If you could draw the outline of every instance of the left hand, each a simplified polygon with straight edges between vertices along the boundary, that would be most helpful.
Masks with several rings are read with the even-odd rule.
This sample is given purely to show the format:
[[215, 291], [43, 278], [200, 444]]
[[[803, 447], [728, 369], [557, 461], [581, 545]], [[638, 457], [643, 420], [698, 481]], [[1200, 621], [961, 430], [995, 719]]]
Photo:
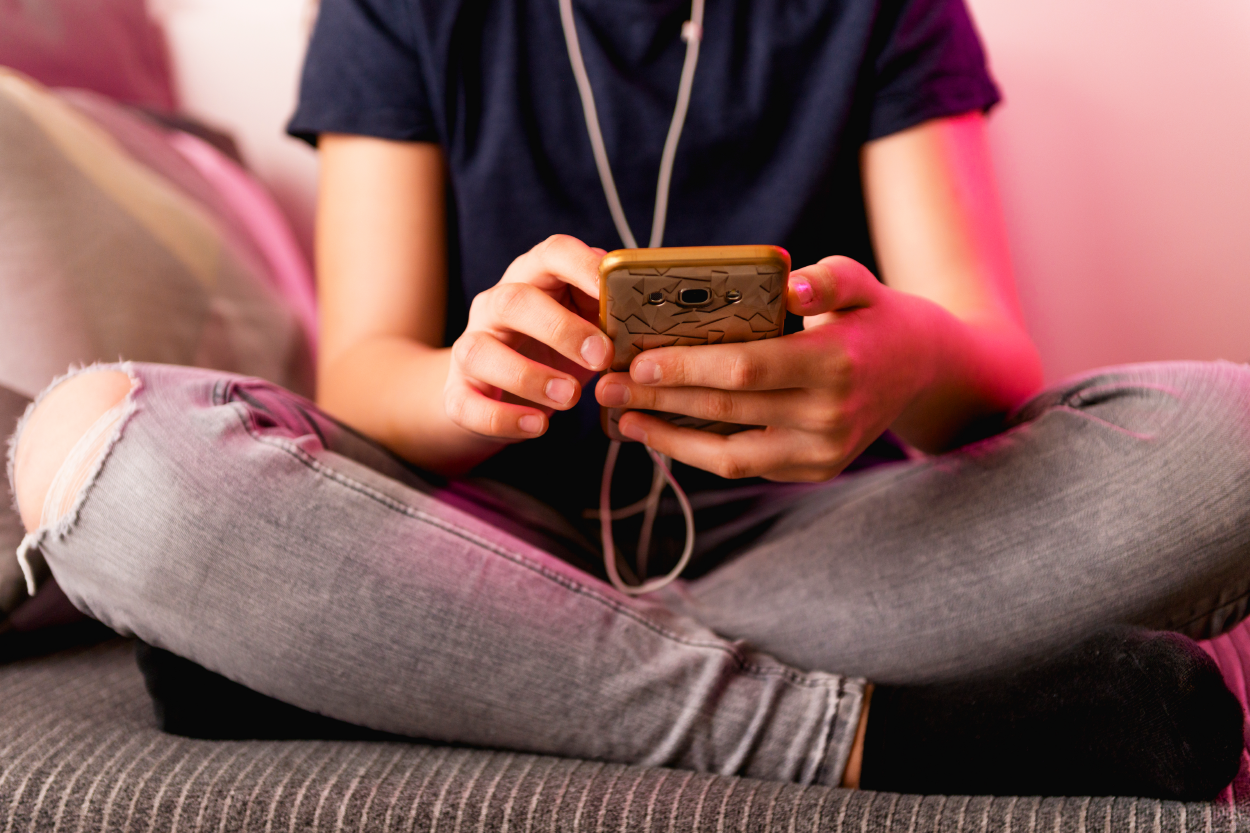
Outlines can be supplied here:
[[846, 257], [831, 257], [791, 274], [787, 289], [787, 309], [805, 317], [804, 331], [767, 340], [731, 344], [659, 348], [642, 352], [633, 360], [629, 373], [605, 374], [595, 392], [601, 405], [675, 412], [700, 418], [765, 427], [724, 436], [677, 426], [631, 409], [619, 420], [622, 433], [680, 461], [729, 478], [757, 476], [784, 481], [824, 481], [838, 474], [898, 418], [934, 380], [938, 345], [934, 343], [938, 328], [928, 326], [938, 308], [932, 302], [885, 287], [862, 265]]

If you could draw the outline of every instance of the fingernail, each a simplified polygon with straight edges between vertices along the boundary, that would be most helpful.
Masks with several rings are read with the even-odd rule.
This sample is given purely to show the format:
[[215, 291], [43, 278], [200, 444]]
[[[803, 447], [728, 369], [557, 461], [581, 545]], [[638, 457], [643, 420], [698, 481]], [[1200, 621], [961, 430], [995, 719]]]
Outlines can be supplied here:
[[592, 336], [585, 340], [581, 348], [581, 354], [586, 363], [593, 369], [601, 368], [607, 357], [609, 345], [605, 337], [599, 336]]
[[658, 364], [648, 361], [644, 361], [638, 363], [633, 372], [633, 377], [637, 382], [645, 384], [651, 384], [658, 383], [661, 379], [661, 370]]
[[618, 425], [623, 436], [639, 442], [646, 443], [647, 439], [647, 434], [642, 428], [631, 421], [630, 423]]
[[630, 400], [630, 391], [625, 385], [617, 384], [608, 384], [603, 387], [600, 393], [600, 398], [601, 404], [611, 407], [620, 407], [628, 404]]
[[566, 379], [557, 378], [549, 381], [545, 388], [545, 395], [552, 401], [558, 404], [563, 405], [568, 403], [574, 394], [575, 390], [574, 385]]
[[806, 306], [813, 300], [813, 289], [809, 282], [800, 280], [795, 282], [792, 286], [795, 294], [801, 305]]
[[530, 434], [537, 434], [541, 432], [543, 425], [543, 419], [537, 415], [527, 414], [520, 418], [518, 424], [521, 431]]

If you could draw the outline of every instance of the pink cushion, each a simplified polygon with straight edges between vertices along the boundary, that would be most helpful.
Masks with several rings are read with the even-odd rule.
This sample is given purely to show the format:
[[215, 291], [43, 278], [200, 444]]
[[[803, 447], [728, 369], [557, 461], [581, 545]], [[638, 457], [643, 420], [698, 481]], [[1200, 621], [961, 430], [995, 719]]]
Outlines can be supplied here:
[[219, 222], [237, 254], [251, 257], [256, 263], [258, 275], [263, 275], [295, 315], [310, 349], [315, 352], [317, 316], [315, 290], [311, 269], [284, 215], [269, 194], [244, 168], [206, 141], [180, 130], [163, 128], [95, 94], [76, 90], [61, 90], [58, 95], [108, 131], [134, 157], [209, 209]]
[[176, 106], [169, 55], [163, 32], [149, 17], [143, 0], [0, 0], [0, 64], [20, 71], [51, 87], [76, 87], [96, 91], [118, 101], [172, 111]]
[[211, 145], [195, 136], [182, 132], [172, 132], [169, 137], [169, 144], [195, 167], [246, 231], [268, 266], [268, 277], [301, 322], [311, 347], [315, 354], [317, 329], [317, 310], [314, 283], [310, 268], [286, 219], [267, 191], [244, 170]]

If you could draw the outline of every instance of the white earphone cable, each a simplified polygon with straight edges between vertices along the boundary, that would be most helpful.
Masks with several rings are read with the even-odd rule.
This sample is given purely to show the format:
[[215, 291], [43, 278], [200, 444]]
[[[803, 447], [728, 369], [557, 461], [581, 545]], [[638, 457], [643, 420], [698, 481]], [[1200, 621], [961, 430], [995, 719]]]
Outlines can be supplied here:
[[641, 584], [633, 586], [625, 584], [619, 573], [614, 543], [611, 530], [610, 486], [621, 443], [614, 441], [610, 445], [605, 463], [599, 502], [602, 544], [605, 566], [610, 582], [621, 592], [631, 595], [640, 595], [657, 591], [674, 581], [684, 570], [690, 561], [694, 549], [695, 531], [692, 509], [688, 498], [677, 484], [661, 455], [653, 449], [646, 447], [653, 462], [673, 489], [681, 507], [686, 523], [686, 539], [682, 554], [674, 568], [664, 576], [648, 580], [643, 580]]
[[[666, 484], [666, 480], [660, 468], [653, 465], [653, 475], [651, 488], [645, 500], [644, 515], [640, 529], [638, 543], [635, 556], [635, 570], [639, 576], [645, 577], [648, 569], [648, 558], [655, 520], [658, 513], [660, 498]], [[671, 465], [671, 460], [665, 455], [661, 455], [662, 461], [667, 465]]]
[[559, 0], [560, 15], [567, 49], [577, 85], [597, 169], [613, 221], [625, 248], [639, 248], [624, 212], [610, 167], [598, 117], [592, 89], [585, 67], [573, 15], [572, 0]]
[[[597, 169], [613, 221], [625, 248], [639, 248], [624, 212], [611, 170], [591, 86], [580, 47], [571, 0], [559, 0], [562, 27], [571, 64], [577, 85]], [[687, 115], [702, 36], [702, 25], [705, 0], [692, 0], [691, 19], [682, 26], [682, 38], [687, 45], [674, 113], [663, 150], [657, 183], [656, 198], [649, 247], [656, 248], [662, 245], [666, 221], [673, 164]]]
[[683, 25], [682, 38], [688, 43], [673, 117], [662, 154], [649, 247], [656, 248], [661, 247], [666, 223], [673, 164], [688, 111], [695, 71], [697, 67], [702, 36], [702, 24], [704, 0], [693, 0], [691, 19]]
[[[656, 591], [675, 580], [689, 563], [694, 548], [695, 524], [689, 500], [672, 475], [666, 457], [647, 447], [656, 470], [650, 493], [644, 501], [613, 514], [610, 504], [610, 488], [620, 443], [612, 440], [605, 462], [599, 504], [599, 513], [605, 565], [611, 583], [624, 594], [637, 595]], [[638, 248], [619, 197], [604, 142], [591, 86], [580, 47], [571, 0], [559, 0], [561, 21], [568, 54], [577, 85], [597, 170], [612, 219], [625, 248]], [[649, 247], [658, 248], [663, 242], [674, 160], [687, 115], [702, 36], [704, 0], [692, 0], [691, 18], [682, 26], [682, 38], [687, 45], [674, 113], [662, 152]], [[685, 546], [676, 566], [665, 576], [645, 581], [645, 571], [652, 529], [665, 481], [672, 488], [682, 509], [687, 531]], [[612, 519], [645, 511], [635, 566], [643, 583], [635, 586], [628, 585], [620, 578], [612, 533]]]

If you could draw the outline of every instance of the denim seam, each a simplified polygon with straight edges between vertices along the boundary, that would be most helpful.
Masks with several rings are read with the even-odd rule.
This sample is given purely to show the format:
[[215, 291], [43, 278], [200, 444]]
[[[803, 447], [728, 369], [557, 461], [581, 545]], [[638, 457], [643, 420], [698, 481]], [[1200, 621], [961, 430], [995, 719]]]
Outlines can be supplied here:
[[[860, 722], [863, 717], [866, 704], [867, 681], [862, 678], [844, 678], [840, 680], [824, 746], [820, 754], [820, 763], [811, 782], [839, 788], [845, 775], [849, 758], [856, 741]], [[848, 684], [853, 681], [858, 683], [858, 695], [848, 691]], [[830, 770], [831, 763], [834, 769]]]
[[732, 657], [740, 671], [759, 677], [781, 677], [795, 685], [811, 688], [841, 687], [841, 675], [829, 674], [830, 680], [815, 680], [787, 668], [769, 669], [750, 663], [738, 652], [727, 646], [694, 641], [673, 633], [594, 591], [527, 559], [520, 554], [511, 552], [383, 494], [325, 465], [288, 440], [259, 434], [247, 415], [246, 405], [231, 402], [245, 429], [254, 440], [286, 452], [317, 474], [363, 495], [396, 512], [437, 527], [509, 560], [570, 590], [607, 606], [661, 636], [683, 645], [720, 651]]
[[822, 733], [821, 746], [813, 752], [818, 762], [810, 783], [824, 784], [822, 779], [828, 763], [828, 758], [833, 742], [833, 735], [838, 722], [838, 717], [841, 710], [841, 704], [845, 689], [844, 681], [840, 680], [834, 695], [834, 706], [827, 729]]

